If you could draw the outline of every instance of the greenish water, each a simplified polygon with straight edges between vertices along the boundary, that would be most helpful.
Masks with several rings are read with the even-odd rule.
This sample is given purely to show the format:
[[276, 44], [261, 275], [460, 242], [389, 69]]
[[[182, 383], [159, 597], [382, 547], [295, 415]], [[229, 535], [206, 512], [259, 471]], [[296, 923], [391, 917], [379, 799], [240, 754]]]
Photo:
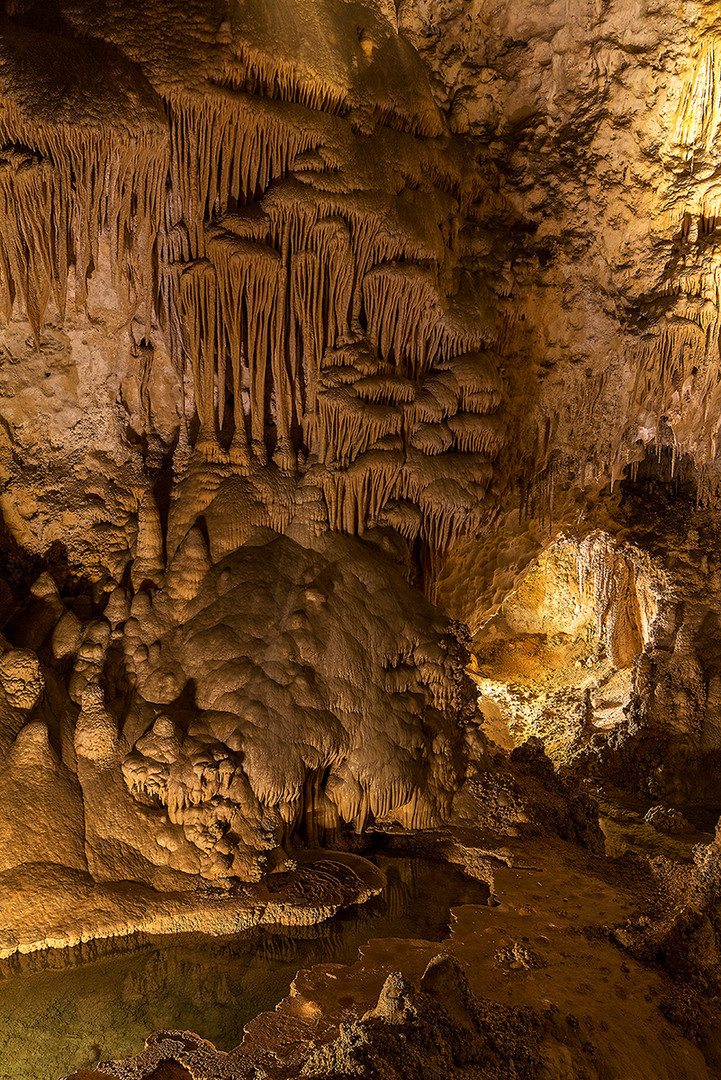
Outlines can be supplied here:
[[159, 938], [146, 944], [117, 943], [112, 953], [94, 946], [38, 954], [0, 965], [0, 1080], [52, 1080], [81, 1068], [139, 1053], [151, 1031], [168, 1028], [190, 1030], [213, 1042], [219, 1049], [229, 1050], [241, 1041], [245, 1024], [259, 1013], [273, 1008], [287, 993], [297, 971], [317, 963], [352, 963], [362, 945], [374, 937], [408, 937], [439, 940], [447, 936], [452, 905], [487, 902], [488, 887], [442, 864], [422, 860], [378, 857], [389, 883], [383, 894], [368, 904], [349, 909], [332, 920], [316, 927], [256, 931], [247, 936], [222, 939], [197, 935]]

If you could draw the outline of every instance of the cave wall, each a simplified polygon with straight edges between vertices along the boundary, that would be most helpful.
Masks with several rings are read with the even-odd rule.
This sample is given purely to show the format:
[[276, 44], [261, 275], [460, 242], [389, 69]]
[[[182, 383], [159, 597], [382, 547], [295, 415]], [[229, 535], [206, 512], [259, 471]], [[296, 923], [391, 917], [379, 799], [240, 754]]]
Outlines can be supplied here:
[[[0, 492], [6, 576], [2, 739], [9, 778], [34, 773], [61, 789], [69, 858], [106, 878], [123, 872], [168, 883], [176, 873], [252, 875], [293, 836], [318, 839], [383, 818], [411, 825], [442, 817], [467, 768], [479, 721], [463, 672], [467, 622], [499, 605], [551, 539], [572, 524], [582, 537], [600, 527], [623, 541], [634, 528], [619, 482], [651, 487], [644, 464], [664, 454], [685, 473], [693, 508], [714, 512], [720, 381], [716, 251], [719, 25], [716, 5], [588, 1], [524, 4], [254, 0], [139, 3], [7, 2], [0, 24], [0, 308]], [[640, 664], [629, 732], [680, 731], [697, 763], [708, 751], [717, 694], [712, 645], [717, 586], [708, 563], [695, 584], [681, 584], [672, 637], [680, 663]], [[662, 562], [675, 537], [669, 529], [651, 556]], [[690, 618], [692, 590], [710, 599]], [[279, 755], [288, 756], [282, 785], [273, 774]]]
[[0, 280], [3, 308], [3, 510], [9, 581], [3, 658], [2, 731], [8, 792], [4, 827], [35, 804], [55, 807], [53, 822], [40, 813], [22, 844], [9, 844], [3, 869], [52, 859], [106, 882], [130, 877], [161, 889], [191, 889], [194, 877], [251, 879], [285, 864], [294, 843], [352, 842], [372, 822], [418, 827], [443, 818], [483, 742], [465, 665], [465, 632], [428, 605], [436, 571], [454, 536], [483, 522], [504, 427], [495, 327], [460, 268], [478, 174], [471, 154], [447, 131], [416, 53], [398, 32], [392, 4], [277, 4], [21, 5], [0, 23], [3, 140]]

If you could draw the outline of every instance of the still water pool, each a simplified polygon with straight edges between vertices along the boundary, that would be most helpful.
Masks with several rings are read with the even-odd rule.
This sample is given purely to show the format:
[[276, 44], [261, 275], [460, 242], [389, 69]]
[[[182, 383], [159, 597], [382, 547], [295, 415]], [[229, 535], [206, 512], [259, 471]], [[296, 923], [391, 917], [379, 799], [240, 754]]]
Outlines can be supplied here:
[[0, 1080], [52, 1080], [75, 1070], [140, 1052], [149, 1033], [165, 1028], [192, 1030], [227, 1051], [241, 1042], [244, 1025], [260, 1012], [271, 1009], [286, 995], [297, 971], [317, 963], [352, 963], [367, 940], [377, 937], [406, 937], [440, 940], [447, 936], [452, 905], [487, 902], [488, 887], [445, 865], [424, 860], [380, 857], [375, 860], [388, 877], [387, 890], [373, 901], [345, 911], [334, 919], [317, 927], [264, 929], [228, 939], [195, 935], [159, 938], [143, 944], [118, 941], [111, 953], [105, 947], [98, 958], [93, 948], [69, 949], [34, 955], [0, 965]]

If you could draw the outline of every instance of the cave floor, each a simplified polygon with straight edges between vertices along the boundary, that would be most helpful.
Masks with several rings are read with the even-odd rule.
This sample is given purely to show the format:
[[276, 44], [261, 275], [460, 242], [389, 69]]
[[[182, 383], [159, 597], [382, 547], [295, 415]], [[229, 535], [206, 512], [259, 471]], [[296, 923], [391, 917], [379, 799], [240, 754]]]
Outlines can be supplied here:
[[451, 935], [443, 944], [409, 939], [371, 939], [354, 965], [321, 964], [297, 974], [289, 996], [271, 1013], [262, 1014], [247, 1025], [243, 1043], [226, 1056], [192, 1038], [184, 1049], [172, 1036], [156, 1036], [142, 1054], [128, 1062], [104, 1066], [113, 1077], [162, 1079], [170, 1061], [192, 1065], [191, 1077], [247, 1078], [258, 1074], [285, 1079], [300, 1075], [311, 1049], [336, 1040], [341, 1029], [374, 1008], [388, 974], [399, 971], [416, 987], [429, 961], [443, 951], [457, 958], [478, 998], [533, 1010], [541, 1026], [543, 1065], [538, 1077], [602, 1077], [612, 1080], [698, 1080], [720, 1076], [718, 1055], [706, 1039], [705, 1053], [664, 1015], [681, 991], [664, 969], [635, 960], [623, 947], [624, 927], [653, 918], [665, 903], [647, 860], [631, 854], [618, 859], [592, 855], [559, 839], [525, 839], [487, 834], [467, 828], [453, 828], [425, 838], [429, 848], [440, 845], [458, 862], [492, 868], [494, 903], [454, 908]]
[[[659, 1011], [659, 1003], [671, 990], [668, 977], [626, 956], [606, 936], [610, 928], [636, 916], [652, 902], [652, 887], [640, 870], [627, 872], [603, 858], [590, 858], [560, 842], [532, 845], [504, 840], [514, 866], [499, 865], [494, 872], [497, 907], [467, 906], [455, 909], [451, 938], [443, 946], [463, 964], [476, 995], [516, 1006], [553, 1007], [560, 1035], [548, 1053], [563, 1058], [565, 1041], [576, 1041], [609, 1064], [611, 1076], [700, 1080], [709, 1074], [701, 1052], [672, 1028]], [[274, 1069], [273, 1057], [292, 1067], [296, 1055], [294, 1045], [301, 1030], [310, 1042], [332, 1038], [340, 1024], [373, 1008], [387, 974], [399, 970], [410, 980], [418, 982], [429, 960], [440, 951], [436, 943], [381, 939], [370, 942], [358, 963], [350, 967], [324, 966], [298, 975], [293, 994], [273, 1016], [252, 1022], [238, 1058]]]

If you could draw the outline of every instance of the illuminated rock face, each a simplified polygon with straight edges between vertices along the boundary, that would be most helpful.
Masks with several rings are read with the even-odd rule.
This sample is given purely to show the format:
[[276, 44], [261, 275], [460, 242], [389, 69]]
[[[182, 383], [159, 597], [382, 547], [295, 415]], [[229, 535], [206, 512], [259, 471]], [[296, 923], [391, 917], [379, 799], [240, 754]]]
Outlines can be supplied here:
[[[247, 1068], [281, 1068], [283, 1039], [303, 1073], [427, 1073], [428, 1049], [447, 1005], [437, 1069], [450, 1075], [459, 1063], [565, 1076], [635, 1067], [638, 1050], [655, 1076], [673, 1037], [666, 1021], [648, 1038], [663, 996], [635, 966], [608, 1014], [621, 944], [641, 957], [708, 953], [717, 972], [718, 845], [697, 846], [680, 921], [678, 882], [658, 881], [672, 930], [653, 930], [648, 881], [601, 859], [597, 806], [578, 786], [578, 773], [652, 798], [647, 826], [680, 828], [692, 797], [716, 799], [721, 775], [721, 581], [717, 450], [721, 403], [719, 264], [721, 25], [716, 4], [593, 0], [5, 0], [0, 21], [0, 587], [0, 954], [115, 935], [206, 928], [219, 934], [279, 920], [307, 925], [380, 891], [382, 875], [359, 856], [380, 832], [390, 849], [437, 854], [488, 880], [498, 905], [466, 910], [455, 941], [479, 988], [519, 995], [523, 1013], [485, 1011], [445, 961], [419, 968], [418, 942], [398, 950], [416, 974], [378, 984], [352, 1030], [338, 971], [258, 1025], [263, 1052]], [[159, 1035], [140, 1057], [136, 1075], [184, 1074], [200, 1044]], [[524, 997], [552, 930], [543, 1016]], [[506, 753], [497, 747], [491, 689], [514, 709]], [[381, 946], [356, 973], [365, 993], [396, 951]], [[538, 740], [512, 745], [536, 734], [576, 775], [556, 775]], [[245, 1072], [204, 1045], [209, 1071]], [[330, 1001], [344, 1027], [335, 1043], [322, 1015]], [[331, 1040], [299, 1065], [318, 1030]], [[514, 700], [507, 686], [521, 671], [526, 682]], [[698, 1052], [678, 1074], [698, 1077]]]
[[537, 477], [535, 499], [548, 502], [550, 472], [557, 488], [589, 489], [641, 461], [651, 446], [672, 448], [677, 463], [688, 454], [702, 500], [715, 495], [719, 405], [718, 322], [718, 128], [719, 14], [712, 3], [646, 5], [620, 0], [595, 4], [530, 2], [519, 5], [404, 0], [398, 5], [400, 26], [435, 73], [434, 90], [452, 130], [472, 138], [502, 194], [505, 216], [489, 220], [498, 277], [488, 284], [513, 323], [504, 352], [504, 365], [511, 382], [509, 398], [520, 407], [521, 447], [528, 475]]
[[491, 613], [564, 526], [591, 552], [596, 527], [608, 538], [596, 566], [609, 654], [620, 669], [634, 667], [633, 724], [682, 734], [694, 755], [716, 752], [718, 677], [705, 644], [718, 589], [708, 564], [699, 577], [709, 610], [677, 616], [671, 635], [684, 662], [666, 664], [667, 643], [622, 607], [636, 586], [618, 531], [631, 529], [604, 484], [643, 475], [645, 455], [668, 453], [706, 505], [715, 501], [719, 393], [717, 266], [717, 27], [712, 3], [642, 11], [630, 3], [502, 5], [279, 0], [108, 2], [7, 3], [0, 31], [0, 303], [5, 317], [0, 368], [0, 509], [16, 551], [15, 598], [48, 566], [67, 595], [45, 574], [19, 613], [7, 597], [7, 650], [0, 659], [7, 770], [35, 755], [60, 776], [71, 861], [106, 879], [122, 873], [173, 884], [177, 873], [256, 876], [294, 835], [313, 841], [391, 818], [409, 826], [442, 819], [467, 770], [467, 746], [480, 746], [463, 676], [463, 636], [422, 599], [465, 621]]
[[[482, 741], [458, 632], [423, 599], [454, 537], [483, 523], [492, 503], [486, 497], [505, 435], [495, 316], [486, 312], [463, 266], [474, 201], [482, 182], [471, 153], [448, 133], [416, 52], [398, 32], [392, 3], [245, 3], [24, 6], [1, 24], [0, 296], [4, 313], [3, 513], [12, 537], [40, 558], [53, 546], [65, 578], [94, 599], [72, 603], [45, 574], [8, 632], [14, 645], [0, 659], [8, 786], [15, 791], [7, 818], [36, 801], [57, 804], [57, 861], [106, 881], [129, 877], [163, 888], [186, 888], [192, 876], [253, 879], [283, 863], [292, 842], [322, 843], [385, 821], [413, 828], [442, 820]], [[23, 852], [6, 852], [6, 867], [46, 858], [42, 815]]]

